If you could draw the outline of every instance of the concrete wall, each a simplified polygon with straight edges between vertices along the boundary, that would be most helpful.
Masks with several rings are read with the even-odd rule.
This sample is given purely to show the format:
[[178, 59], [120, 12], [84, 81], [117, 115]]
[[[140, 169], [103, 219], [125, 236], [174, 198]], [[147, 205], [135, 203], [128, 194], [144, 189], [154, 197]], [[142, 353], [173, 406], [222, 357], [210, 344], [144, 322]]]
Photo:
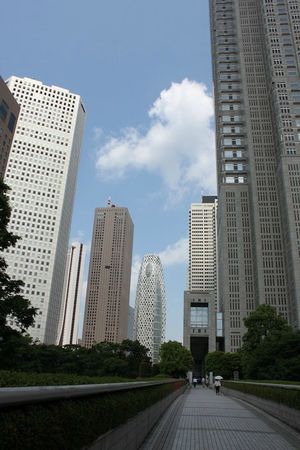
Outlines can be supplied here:
[[163, 399], [140, 413], [117, 428], [108, 432], [101, 436], [99, 438], [90, 448], [90, 450], [137, 450], [141, 445], [151, 430], [172, 402], [180, 395], [184, 393], [186, 386], [184, 386]]
[[300, 411], [289, 407], [285, 405], [268, 400], [246, 393], [241, 392], [233, 389], [222, 387], [222, 392], [226, 395], [240, 399], [245, 401], [264, 411], [290, 426], [300, 432]]

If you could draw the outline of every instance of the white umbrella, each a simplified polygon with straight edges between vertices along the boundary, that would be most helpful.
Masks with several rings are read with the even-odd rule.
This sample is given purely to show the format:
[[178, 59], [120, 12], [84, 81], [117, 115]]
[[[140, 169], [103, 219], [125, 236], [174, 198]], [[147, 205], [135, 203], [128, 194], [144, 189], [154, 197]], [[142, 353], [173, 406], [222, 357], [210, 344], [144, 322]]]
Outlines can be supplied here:
[[215, 380], [223, 380], [223, 377], [221, 376], [217, 376], [216, 375]]

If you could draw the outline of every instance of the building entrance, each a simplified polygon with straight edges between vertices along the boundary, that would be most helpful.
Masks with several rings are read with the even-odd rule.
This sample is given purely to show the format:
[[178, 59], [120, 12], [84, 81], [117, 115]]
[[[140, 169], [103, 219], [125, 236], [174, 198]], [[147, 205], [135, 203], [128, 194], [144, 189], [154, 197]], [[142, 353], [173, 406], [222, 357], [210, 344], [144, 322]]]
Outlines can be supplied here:
[[208, 337], [191, 337], [190, 340], [190, 350], [194, 359], [193, 376], [197, 378], [201, 378], [206, 375], [205, 368], [205, 362], [204, 362], [206, 354], [208, 353]]

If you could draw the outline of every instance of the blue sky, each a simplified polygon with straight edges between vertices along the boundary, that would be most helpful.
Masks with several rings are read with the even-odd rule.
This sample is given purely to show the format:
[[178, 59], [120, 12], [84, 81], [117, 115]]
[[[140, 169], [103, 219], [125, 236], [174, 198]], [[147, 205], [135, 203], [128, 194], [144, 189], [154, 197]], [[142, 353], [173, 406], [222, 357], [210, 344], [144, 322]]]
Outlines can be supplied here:
[[12, 18], [2, 22], [2, 36], [6, 37], [2, 45], [0, 74], [7, 79], [10, 75], [25, 76], [40, 80], [45, 84], [61, 86], [81, 95], [87, 115], [73, 216], [71, 238], [80, 239], [88, 245], [91, 240], [94, 209], [105, 205], [109, 196], [118, 205], [128, 207], [135, 225], [131, 303], [134, 304], [134, 291], [140, 260], [145, 253], [160, 253], [164, 269], [167, 298], [167, 339], [182, 340], [183, 294], [186, 282], [187, 258], [188, 210], [191, 203], [200, 201], [202, 194], [215, 194], [215, 177], [213, 119], [208, 0], [89, 0], [84, 3], [77, 0], [28, 0], [11, 2], [5, 2], [1, 7], [2, 16]]

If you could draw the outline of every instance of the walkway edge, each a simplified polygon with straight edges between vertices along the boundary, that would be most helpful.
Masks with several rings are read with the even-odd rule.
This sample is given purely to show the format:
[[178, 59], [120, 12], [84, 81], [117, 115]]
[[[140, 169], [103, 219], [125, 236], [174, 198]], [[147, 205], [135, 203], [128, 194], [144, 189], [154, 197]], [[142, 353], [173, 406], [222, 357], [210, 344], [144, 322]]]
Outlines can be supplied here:
[[138, 450], [152, 429], [172, 403], [187, 389], [185, 385], [165, 398], [130, 419], [124, 424], [110, 431], [99, 437], [89, 449], [92, 450]]
[[265, 399], [246, 393], [232, 389], [222, 387], [222, 392], [226, 395], [240, 399], [250, 404], [275, 417], [284, 423], [293, 428], [298, 432], [300, 432], [300, 411], [289, 407], [280, 403], [277, 403], [270, 400]]

